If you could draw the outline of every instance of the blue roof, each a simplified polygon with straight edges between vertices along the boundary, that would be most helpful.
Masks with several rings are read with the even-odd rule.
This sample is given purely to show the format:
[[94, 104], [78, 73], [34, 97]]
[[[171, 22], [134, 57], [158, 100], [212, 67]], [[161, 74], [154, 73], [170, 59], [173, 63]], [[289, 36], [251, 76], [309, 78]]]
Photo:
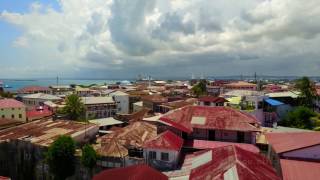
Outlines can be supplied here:
[[266, 102], [272, 106], [277, 106], [285, 104], [279, 101], [274, 99], [268, 98], [269, 99], [265, 99], [265, 103]]

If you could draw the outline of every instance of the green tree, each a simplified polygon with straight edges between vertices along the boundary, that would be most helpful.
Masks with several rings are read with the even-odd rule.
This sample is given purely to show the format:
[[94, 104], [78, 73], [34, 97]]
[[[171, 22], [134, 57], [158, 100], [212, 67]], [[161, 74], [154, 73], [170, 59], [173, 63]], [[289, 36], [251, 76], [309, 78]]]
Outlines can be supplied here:
[[80, 120], [81, 116], [83, 116], [85, 108], [84, 109], [84, 105], [81, 99], [78, 95], [74, 94], [70, 94], [72, 95], [67, 96], [66, 100], [66, 104], [62, 111], [64, 113], [72, 120]]
[[74, 140], [69, 136], [63, 136], [65, 135], [61, 136], [52, 143], [49, 148], [47, 153], [46, 154], [46, 159], [49, 166], [49, 168], [50, 172], [54, 175], [54, 179], [57, 180], [63, 180], [67, 178], [68, 177], [73, 175], [75, 170], [75, 148], [76, 146]]
[[310, 109], [306, 107], [301, 106], [296, 108], [295, 109], [287, 114], [279, 123], [279, 125], [285, 126], [287, 127], [291, 127], [305, 129], [313, 129], [315, 126], [315, 122], [314, 118], [318, 115]]
[[93, 168], [96, 164], [97, 158], [97, 154], [93, 147], [91, 145], [87, 144], [83, 146], [82, 151], [81, 162], [84, 167], [88, 168], [88, 169], [90, 173], [90, 177], [92, 174], [92, 170]]
[[312, 82], [308, 77], [303, 77], [300, 79], [296, 80], [295, 87], [295, 88], [299, 90], [300, 92], [301, 105], [304, 106], [308, 107], [313, 108], [314, 102], [315, 98], [316, 100], [316, 94], [317, 96], [316, 90], [314, 84], [313, 80]]
[[207, 92], [207, 87], [206, 89], [207, 81], [205, 80], [200, 80], [199, 84], [198, 82], [195, 86], [193, 86], [192, 90], [193, 94], [194, 94], [198, 97], [202, 95], [205, 95]]

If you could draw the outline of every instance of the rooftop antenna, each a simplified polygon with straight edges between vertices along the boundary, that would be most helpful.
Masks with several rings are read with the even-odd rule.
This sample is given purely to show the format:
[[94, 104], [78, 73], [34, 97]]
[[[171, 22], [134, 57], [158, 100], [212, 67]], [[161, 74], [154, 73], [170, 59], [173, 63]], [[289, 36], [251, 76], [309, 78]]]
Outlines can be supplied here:
[[56, 84], [58, 87], [59, 83], [59, 77], [57, 75], [56, 80]]
[[254, 76], [254, 81], [257, 82], [257, 75], [255, 71]]
[[191, 79], [195, 79], [195, 77], [193, 73], [191, 75]]

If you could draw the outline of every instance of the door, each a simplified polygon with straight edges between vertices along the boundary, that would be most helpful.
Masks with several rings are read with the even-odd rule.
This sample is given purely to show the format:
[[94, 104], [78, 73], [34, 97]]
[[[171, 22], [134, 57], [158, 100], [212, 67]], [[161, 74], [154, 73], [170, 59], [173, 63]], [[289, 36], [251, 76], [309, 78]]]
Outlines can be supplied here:
[[244, 136], [245, 136], [244, 132], [237, 132], [237, 142], [242, 143], [244, 143]]
[[214, 141], [215, 139], [215, 130], [209, 130], [208, 133], [208, 139]]

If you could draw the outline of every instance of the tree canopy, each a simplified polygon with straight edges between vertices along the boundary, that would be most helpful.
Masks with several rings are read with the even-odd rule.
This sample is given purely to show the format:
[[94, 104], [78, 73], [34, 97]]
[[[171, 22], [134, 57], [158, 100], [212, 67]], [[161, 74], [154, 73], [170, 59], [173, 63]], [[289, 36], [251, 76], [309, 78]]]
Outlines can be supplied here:
[[69, 119], [74, 120], [79, 120], [84, 113], [85, 107], [84, 109], [84, 105], [79, 96], [75, 94], [70, 94], [72, 95], [67, 96], [66, 100], [66, 104], [62, 111], [63, 113], [67, 115]]
[[50, 172], [54, 175], [54, 179], [58, 180], [62, 180], [67, 178], [68, 177], [73, 175], [75, 170], [75, 157], [74, 155], [76, 146], [74, 140], [69, 136], [65, 136], [63, 135], [56, 139], [50, 146], [47, 153], [46, 154], [46, 159], [49, 166], [49, 168]]
[[201, 80], [201, 81], [194, 86], [193, 86], [192, 90], [193, 94], [194, 94], [198, 97], [202, 95], [205, 95], [207, 92], [207, 87], [206, 89], [207, 81], [205, 80]]
[[311, 130], [317, 128], [317, 113], [314, 112], [310, 109], [306, 107], [301, 106], [296, 108], [295, 109], [287, 114], [279, 123], [279, 125], [285, 126], [287, 127], [291, 127], [305, 129], [309, 129]]
[[299, 103], [303, 106], [309, 107], [312, 108], [314, 103], [314, 101], [317, 95], [316, 90], [314, 84], [313, 80], [312, 82], [308, 77], [303, 77], [300, 79], [296, 80], [295, 87], [296, 89], [300, 91], [300, 96], [301, 102]]
[[82, 151], [81, 162], [83, 165], [84, 166], [91, 170], [96, 164], [97, 159], [97, 155], [96, 152], [91, 145], [87, 144], [83, 146]]

